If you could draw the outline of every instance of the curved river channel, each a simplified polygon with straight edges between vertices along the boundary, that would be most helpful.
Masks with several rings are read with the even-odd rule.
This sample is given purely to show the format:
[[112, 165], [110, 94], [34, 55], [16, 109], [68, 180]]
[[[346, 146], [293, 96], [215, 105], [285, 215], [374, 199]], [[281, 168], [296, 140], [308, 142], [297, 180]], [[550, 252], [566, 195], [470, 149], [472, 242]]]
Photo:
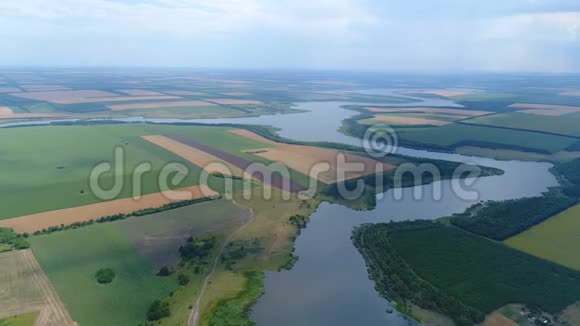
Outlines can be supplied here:
[[[251, 319], [261, 326], [382, 325], [408, 325], [411, 321], [397, 313], [386, 313], [393, 308], [388, 301], [379, 296], [367, 272], [364, 260], [353, 245], [350, 238], [353, 228], [364, 223], [375, 223], [413, 219], [433, 219], [461, 212], [480, 200], [504, 200], [539, 195], [550, 187], [559, 185], [549, 170], [551, 164], [536, 162], [502, 161], [486, 158], [403, 148], [399, 148], [397, 153], [403, 155], [477, 164], [501, 169], [505, 171], [503, 175], [476, 179], [470, 189], [477, 193], [477, 199], [463, 200], [455, 191], [451, 180], [438, 181], [432, 184], [402, 190], [402, 195], [395, 196], [395, 191], [391, 190], [378, 196], [376, 208], [371, 211], [356, 211], [336, 204], [322, 203], [311, 217], [309, 225], [298, 238], [295, 245], [298, 261], [290, 271], [266, 272], [265, 287], [266, 293], [252, 309]], [[280, 136], [301, 141], [328, 141], [361, 146], [361, 140], [338, 133], [342, 121], [359, 113], [340, 107], [354, 103], [332, 102], [308, 102], [298, 104], [295, 108], [307, 111], [302, 113], [245, 118], [184, 120], [131, 118], [123, 121], [145, 121], [157, 123], [185, 122], [258, 124], [278, 127]], [[456, 104], [450, 101], [417, 99], [421, 106], [451, 106]], [[441, 197], [437, 200], [432, 194], [440, 191]], [[418, 197], [413, 194], [418, 190], [422, 190], [422, 196]], [[392, 95], [389, 90], [380, 95]]]

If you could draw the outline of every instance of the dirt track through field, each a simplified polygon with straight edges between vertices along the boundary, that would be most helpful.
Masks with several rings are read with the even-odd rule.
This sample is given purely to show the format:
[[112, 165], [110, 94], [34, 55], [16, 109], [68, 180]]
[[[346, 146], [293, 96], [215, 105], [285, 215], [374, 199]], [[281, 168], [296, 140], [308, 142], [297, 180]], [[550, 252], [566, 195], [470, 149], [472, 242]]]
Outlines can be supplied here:
[[201, 313], [201, 309], [200, 305], [210, 280], [214, 273], [220, 261], [220, 259], [225, 249], [235, 236], [241, 232], [246, 226], [250, 224], [255, 220], [255, 216], [254, 211], [250, 208], [241, 206], [241, 205], [234, 201], [233, 202], [234, 204], [242, 209], [247, 211], [247, 213], [250, 217], [248, 221], [239, 228], [229, 235], [221, 247], [213, 262], [211, 270], [203, 281], [200, 292], [196, 300], [192, 310], [190, 314], [188, 322], [188, 326], [198, 326], [200, 321]]
[[120, 199], [82, 206], [45, 212], [13, 218], [0, 220], [0, 227], [13, 228], [16, 232], [21, 233], [27, 232], [30, 233], [48, 228], [53, 226], [68, 225], [78, 222], [93, 220], [106, 216], [118, 214], [129, 214], [141, 210], [151, 208], [157, 208], [168, 204], [186, 200], [216, 196], [216, 192], [206, 186], [193, 186], [174, 190], [181, 193], [180, 197], [168, 198], [170, 194], [156, 193], [145, 195], [138, 199], [128, 198]]
[[246, 173], [251, 170], [255, 173], [248, 173], [255, 179], [256, 179], [262, 183], [285, 191], [294, 192], [298, 192], [306, 190], [306, 188], [294, 182], [288, 177], [275, 172], [264, 165], [254, 163], [230, 153], [219, 150], [206, 145], [201, 144], [185, 138], [177, 136], [166, 136], [176, 141], [199, 150], [207, 153], [233, 165], [237, 167]]
[[[22, 291], [22, 293], [30, 292], [33, 288], [39, 295], [35, 298], [27, 298], [29, 301], [20, 301], [13, 302], [18, 304], [12, 308], [10, 302], [6, 302], [0, 305], [0, 318], [23, 314], [30, 312], [37, 311], [40, 313], [35, 323], [35, 326], [71, 326], [76, 324], [71, 318], [66, 308], [55, 289], [37, 261], [32, 251], [30, 249], [15, 252], [5, 253], [2, 260], [6, 259], [10, 255], [13, 259], [11, 267], [13, 275], [8, 275], [8, 281], [11, 284], [18, 284], [15, 282], [25, 282], [26, 288], [18, 289], [12, 289]], [[22, 294], [20, 293], [15, 293], [15, 297]], [[1, 278], [5, 281], [6, 274]]]

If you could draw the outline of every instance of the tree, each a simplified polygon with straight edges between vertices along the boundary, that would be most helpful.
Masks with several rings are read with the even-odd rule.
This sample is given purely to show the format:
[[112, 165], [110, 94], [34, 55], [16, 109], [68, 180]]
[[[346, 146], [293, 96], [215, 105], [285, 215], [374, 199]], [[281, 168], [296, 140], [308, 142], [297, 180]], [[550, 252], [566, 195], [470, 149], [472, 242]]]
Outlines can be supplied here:
[[114, 279], [116, 274], [115, 273], [111, 268], [104, 268], [98, 270], [95, 275], [95, 278], [99, 284], [107, 284], [111, 283]]
[[184, 286], [188, 284], [190, 280], [188, 276], [183, 274], [179, 274], [178, 277], [178, 283], [180, 286]]
[[165, 266], [161, 268], [157, 274], [159, 276], [164, 276], [162, 277], [169, 276], [171, 274], [171, 270], [167, 267]]
[[155, 300], [151, 305], [148, 310], [147, 315], [147, 319], [150, 321], [156, 321], [170, 316], [170, 312], [169, 305], [167, 302], [163, 302], [159, 300]]

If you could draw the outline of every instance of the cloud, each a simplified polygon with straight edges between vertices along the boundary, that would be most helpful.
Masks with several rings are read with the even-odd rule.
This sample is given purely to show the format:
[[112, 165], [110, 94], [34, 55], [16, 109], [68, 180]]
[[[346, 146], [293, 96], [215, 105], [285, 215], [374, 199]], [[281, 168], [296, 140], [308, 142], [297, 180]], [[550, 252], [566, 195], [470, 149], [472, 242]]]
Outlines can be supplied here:
[[492, 39], [507, 39], [534, 41], [564, 41], [562, 42], [571, 41], [573, 42], [578, 40], [578, 30], [580, 23], [580, 12], [554, 12], [552, 13], [519, 14], [501, 17], [490, 20], [486, 31], [484, 37]]
[[277, 0], [157, 0], [133, 2], [106, 0], [56, 0], [50, 1], [36, 0], [0, 1], [0, 19], [4, 21], [26, 20], [31, 24], [29, 28], [41, 33], [46, 33], [56, 30], [63, 31], [68, 26], [75, 26], [76, 31], [68, 29], [68, 33], [83, 32], [102, 33], [130, 33], [135, 34], [160, 33], [184, 37], [220, 37], [215, 34], [231, 34], [247, 28], [275, 28], [292, 29], [297, 32], [322, 33], [330, 31], [347, 32], [355, 25], [371, 23], [375, 19], [353, 0]]

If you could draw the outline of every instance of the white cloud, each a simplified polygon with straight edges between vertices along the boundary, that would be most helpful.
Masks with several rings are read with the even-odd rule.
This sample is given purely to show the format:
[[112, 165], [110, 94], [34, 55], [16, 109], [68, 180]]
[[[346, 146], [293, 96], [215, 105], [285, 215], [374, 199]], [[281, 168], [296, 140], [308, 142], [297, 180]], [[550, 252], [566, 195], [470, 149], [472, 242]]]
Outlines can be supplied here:
[[[51, 1], [39, 0], [21, 0], [17, 1], [0, 1], [0, 21], [3, 21], [3, 30], [9, 29], [8, 22], [27, 20], [30, 29], [40, 34], [72, 27], [77, 31], [99, 33], [127, 33], [144, 34], [148, 32], [165, 33], [178, 36], [201, 37], [223, 33], [234, 33], [248, 27], [271, 28], [282, 28], [305, 33], [348, 32], [356, 25], [372, 23], [374, 18], [368, 13], [354, 0], [174, 0], [158, 0], [136, 3], [108, 0], [55, 0]], [[53, 28], [45, 29], [49, 24]]]
[[580, 24], [580, 12], [556, 12], [552, 13], [520, 14], [495, 18], [485, 22], [485, 31], [483, 36], [490, 39], [507, 39], [535, 41], [576, 41], [578, 28]]

